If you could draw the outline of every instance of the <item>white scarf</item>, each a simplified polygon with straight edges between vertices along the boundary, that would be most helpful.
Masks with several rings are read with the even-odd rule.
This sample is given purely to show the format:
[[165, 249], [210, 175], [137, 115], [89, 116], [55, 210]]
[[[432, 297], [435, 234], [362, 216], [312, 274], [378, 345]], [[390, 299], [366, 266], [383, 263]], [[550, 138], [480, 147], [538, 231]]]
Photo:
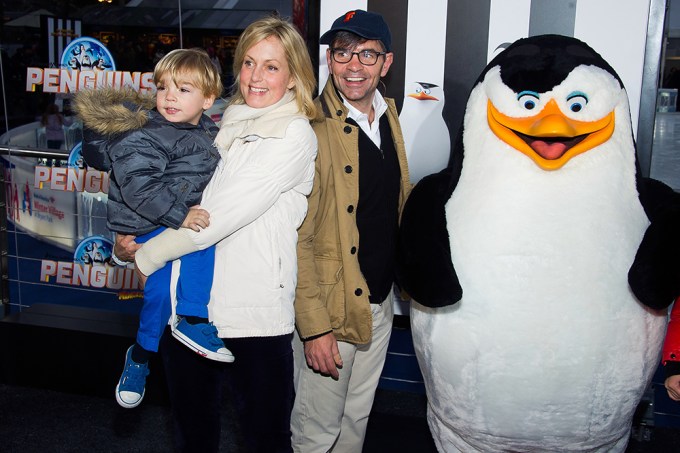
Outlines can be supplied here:
[[[288, 103], [295, 102], [295, 98], [294, 94], [291, 90], [287, 90], [283, 97], [277, 102], [267, 107], [261, 108], [255, 108], [251, 107], [246, 104], [237, 104], [229, 106], [224, 113], [220, 125], [220, 130], [215, 139], [215, 143], [222, 152], [226, 152], [230, 147], [235, 139], [239, 138], [243, 138], [253, 134], [247, 130], [253, 122], [269, 113], [274, 111]], [[295, 109], [288, 114], [297, 113], [297, 105]]]

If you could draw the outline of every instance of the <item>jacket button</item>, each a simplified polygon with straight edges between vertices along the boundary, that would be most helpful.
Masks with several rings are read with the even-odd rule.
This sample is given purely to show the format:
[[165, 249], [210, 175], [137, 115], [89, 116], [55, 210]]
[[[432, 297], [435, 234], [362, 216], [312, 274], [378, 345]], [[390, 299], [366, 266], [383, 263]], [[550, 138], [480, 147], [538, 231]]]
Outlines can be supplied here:
[[349, 126], [345, 126], [343, 130], [346, 134], [350, 134], [352, 132], [352, 128]]
[[349, 213], [353, 213], [354, 209], [354, 206], [353, 205], [349, 205], [347, 208], [347, 212]]
[[352, 170], [352, 166], [348, 165], [347, 164], [344, 169], [347, 174], [352, 173], [353, 169]]
[[354, 246], [353, 246], [350, 251], [350, 252], [352, 255], [356, 254], [357, 250], [358, 249]]
[[357, 288], [354, 293], [355, 293], [356, 296], [361, 296], [363, 292], [361, 288]]
[[675, 359], [676, 358], [676, 354], [672, 353], [671, 352], [670, 357], [671, 359]]
[[339, 109], [336, 111], [336, 115], [338, 116], [342, 116], [343, 112], [343, 111]]

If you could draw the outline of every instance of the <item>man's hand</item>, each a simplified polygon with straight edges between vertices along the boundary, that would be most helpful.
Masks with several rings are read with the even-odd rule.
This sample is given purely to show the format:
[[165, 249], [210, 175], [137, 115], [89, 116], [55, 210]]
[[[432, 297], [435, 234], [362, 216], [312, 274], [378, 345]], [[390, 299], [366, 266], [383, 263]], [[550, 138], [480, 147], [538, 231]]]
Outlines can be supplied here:
[[331, 331], [327, 334], [304, 342], [304, 350], [307, 363], [310, 367], [316, 371], [330, 376], [337, 380], [339, 377], [339, 372], [337, 368], [341, 368], [343, 364], [341, 356], [339, 352], [337, 340]]
[[185, 228], [189, 228], [197, 232], [209, 226], [210, 222], [209, 221], [210, 213], [204, 209], [200, 208], [201, 207], [197, 205], [191, 207], [188, 213], [181, 226]]
[[116, 233], [116, 242], [114, 246], [114, 253], [118, 259], [123, 261], [130, 262], [134, 261], [135, 252], [141, 247], [141, 244], [137, 244], [135, 241], [135, 236], [131, 235], [123, 235]]
[[676, 401], [680, 401], [680, 375], [674, 375], [669, 377], [665, 381], [665, 386], [667, 390], [669, 396], [672, 400]]

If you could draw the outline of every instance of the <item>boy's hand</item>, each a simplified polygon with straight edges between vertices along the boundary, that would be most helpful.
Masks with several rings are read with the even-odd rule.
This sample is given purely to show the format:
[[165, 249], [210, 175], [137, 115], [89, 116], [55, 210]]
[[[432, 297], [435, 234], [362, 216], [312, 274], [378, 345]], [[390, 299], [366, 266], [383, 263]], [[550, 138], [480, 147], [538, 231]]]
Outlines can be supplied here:
[[182, 224], [182, 227], [191, 229], [197, 232], [209, 226], [210, 222], [209, 221], [210, 214], [206, 210], [199, 208], [201, 207], [197, 205], [190, 208], [188, 213]]

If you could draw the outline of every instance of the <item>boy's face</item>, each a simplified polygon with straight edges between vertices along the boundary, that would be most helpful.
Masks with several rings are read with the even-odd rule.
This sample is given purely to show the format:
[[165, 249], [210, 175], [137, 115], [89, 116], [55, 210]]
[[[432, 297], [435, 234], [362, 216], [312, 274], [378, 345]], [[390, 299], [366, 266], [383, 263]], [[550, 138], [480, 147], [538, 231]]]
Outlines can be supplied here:
[[215, 99], [214, 96], [206, 97], [202, 90], [195, 86], [192, 82], [192, 78], [188, 76], [178, 78], [177, 85], [172, 79], [170, 74], [166, 73], [161, 78], [157, 86], [156, 106], [159, 113], [167, 120], [171, 122], [183, 122], [197, 125], [203, 112], [211, 107]]

